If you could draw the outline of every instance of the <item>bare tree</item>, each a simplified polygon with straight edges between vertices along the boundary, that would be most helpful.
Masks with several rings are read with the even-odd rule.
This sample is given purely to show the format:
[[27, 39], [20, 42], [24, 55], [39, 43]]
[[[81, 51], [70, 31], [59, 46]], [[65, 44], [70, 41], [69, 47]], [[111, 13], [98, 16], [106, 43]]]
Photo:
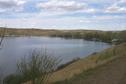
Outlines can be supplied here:
[[35, 50], [31, 53], [30, 53], [28, 58], [25, 57], [21, 59], [19, 63], [18, 64], [18, 69], [20, 73], [23, 77], [25, 79], [24, 82], [26, 81], [30, 81], [31, 83], [32, 84], [47, 84], [48, 82], [48, 80], [52, 72], [56, 69], [58, 64], [59, 64], [59, 62], [58, 58], [54, 57], [52, 57], [48, 54], [47, 53], [46, 51], [44, 52], [39, 51]]
[[5, 36], [6, 30], [6, 28], [1, 28], [0, 31], [0, 47], [2, 44], [3, 40]]
[[[5, 36], [6, 28], [1, 28], [0, 31], [0, 49]], [[2, 83], [3, 73], [0, 67], [0, 84]]]

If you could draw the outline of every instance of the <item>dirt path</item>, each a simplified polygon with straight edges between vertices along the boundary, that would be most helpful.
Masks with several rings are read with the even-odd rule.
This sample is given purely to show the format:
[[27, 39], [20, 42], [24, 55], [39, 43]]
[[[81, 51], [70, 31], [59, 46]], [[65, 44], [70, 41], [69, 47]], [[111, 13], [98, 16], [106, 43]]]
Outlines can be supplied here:
[[87, 79], [82, 80], [78, 80], [74, 81], [75, 82], [71, 84], [126, 84], [126, 56], [122, 56], [124, 57], [119, 57], [119, 58], [114, 60], [110, 62], [105, 65], [102, 65], [104, 66], [97, 68], [95, 71], [94, 69], [94, 73], [86, 78]]

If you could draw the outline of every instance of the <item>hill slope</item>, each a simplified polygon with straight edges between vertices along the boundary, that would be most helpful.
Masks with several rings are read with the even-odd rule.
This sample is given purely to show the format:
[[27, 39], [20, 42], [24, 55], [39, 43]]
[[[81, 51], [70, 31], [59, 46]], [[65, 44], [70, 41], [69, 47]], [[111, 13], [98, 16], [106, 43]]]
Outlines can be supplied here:
[[[100, 53], [93, 55], [90, 56], [85, 59], [82, 59], [70, 65], [59, 71], [54, 73], [53, 76], [53, 81], [57, 81], [66, 80], [64, 81], [55, 83], [58, 84], [126, 84], [126, 43], [122, 44], [117, 46], [115, 46]], [[77, 75], [78, 74], [80, 75]]]

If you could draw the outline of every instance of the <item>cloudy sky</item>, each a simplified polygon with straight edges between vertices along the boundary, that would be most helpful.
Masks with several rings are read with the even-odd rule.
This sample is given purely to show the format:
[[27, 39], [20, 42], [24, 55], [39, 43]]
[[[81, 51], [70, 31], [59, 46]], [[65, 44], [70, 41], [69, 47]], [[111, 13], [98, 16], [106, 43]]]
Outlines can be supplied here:
[[126, 0], [0, 0], [0, 26], [5, 26], [17, 28], [41, 28], [46, 29], [44, 28], [53, 29], [88, 29], [107, 30], [126, 30]]

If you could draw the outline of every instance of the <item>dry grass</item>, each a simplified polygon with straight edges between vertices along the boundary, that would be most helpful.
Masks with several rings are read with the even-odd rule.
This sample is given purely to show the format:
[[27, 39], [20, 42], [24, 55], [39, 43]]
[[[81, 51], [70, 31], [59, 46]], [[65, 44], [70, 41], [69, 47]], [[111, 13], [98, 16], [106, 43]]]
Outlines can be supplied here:
[[86, 58], [82, 59], [67, 66], [65, 68], [54, 73], [53, 74], [51, 78], [50, 79], [51, 82], [61, 81], [64, 80], [69, 79], [78, 74], [82, 73], [82, 72], [96, 67], [97, 66], [104, 64], [116, 58], [121, 56], [126, 55], [126, 51], [125, 53], [126, 47], [126, 43], [123, 43], [123, 44], [115, 46], [114, 46], [111, 48], [105, 50], [101, 52], [94, 55], [91, 55]]

